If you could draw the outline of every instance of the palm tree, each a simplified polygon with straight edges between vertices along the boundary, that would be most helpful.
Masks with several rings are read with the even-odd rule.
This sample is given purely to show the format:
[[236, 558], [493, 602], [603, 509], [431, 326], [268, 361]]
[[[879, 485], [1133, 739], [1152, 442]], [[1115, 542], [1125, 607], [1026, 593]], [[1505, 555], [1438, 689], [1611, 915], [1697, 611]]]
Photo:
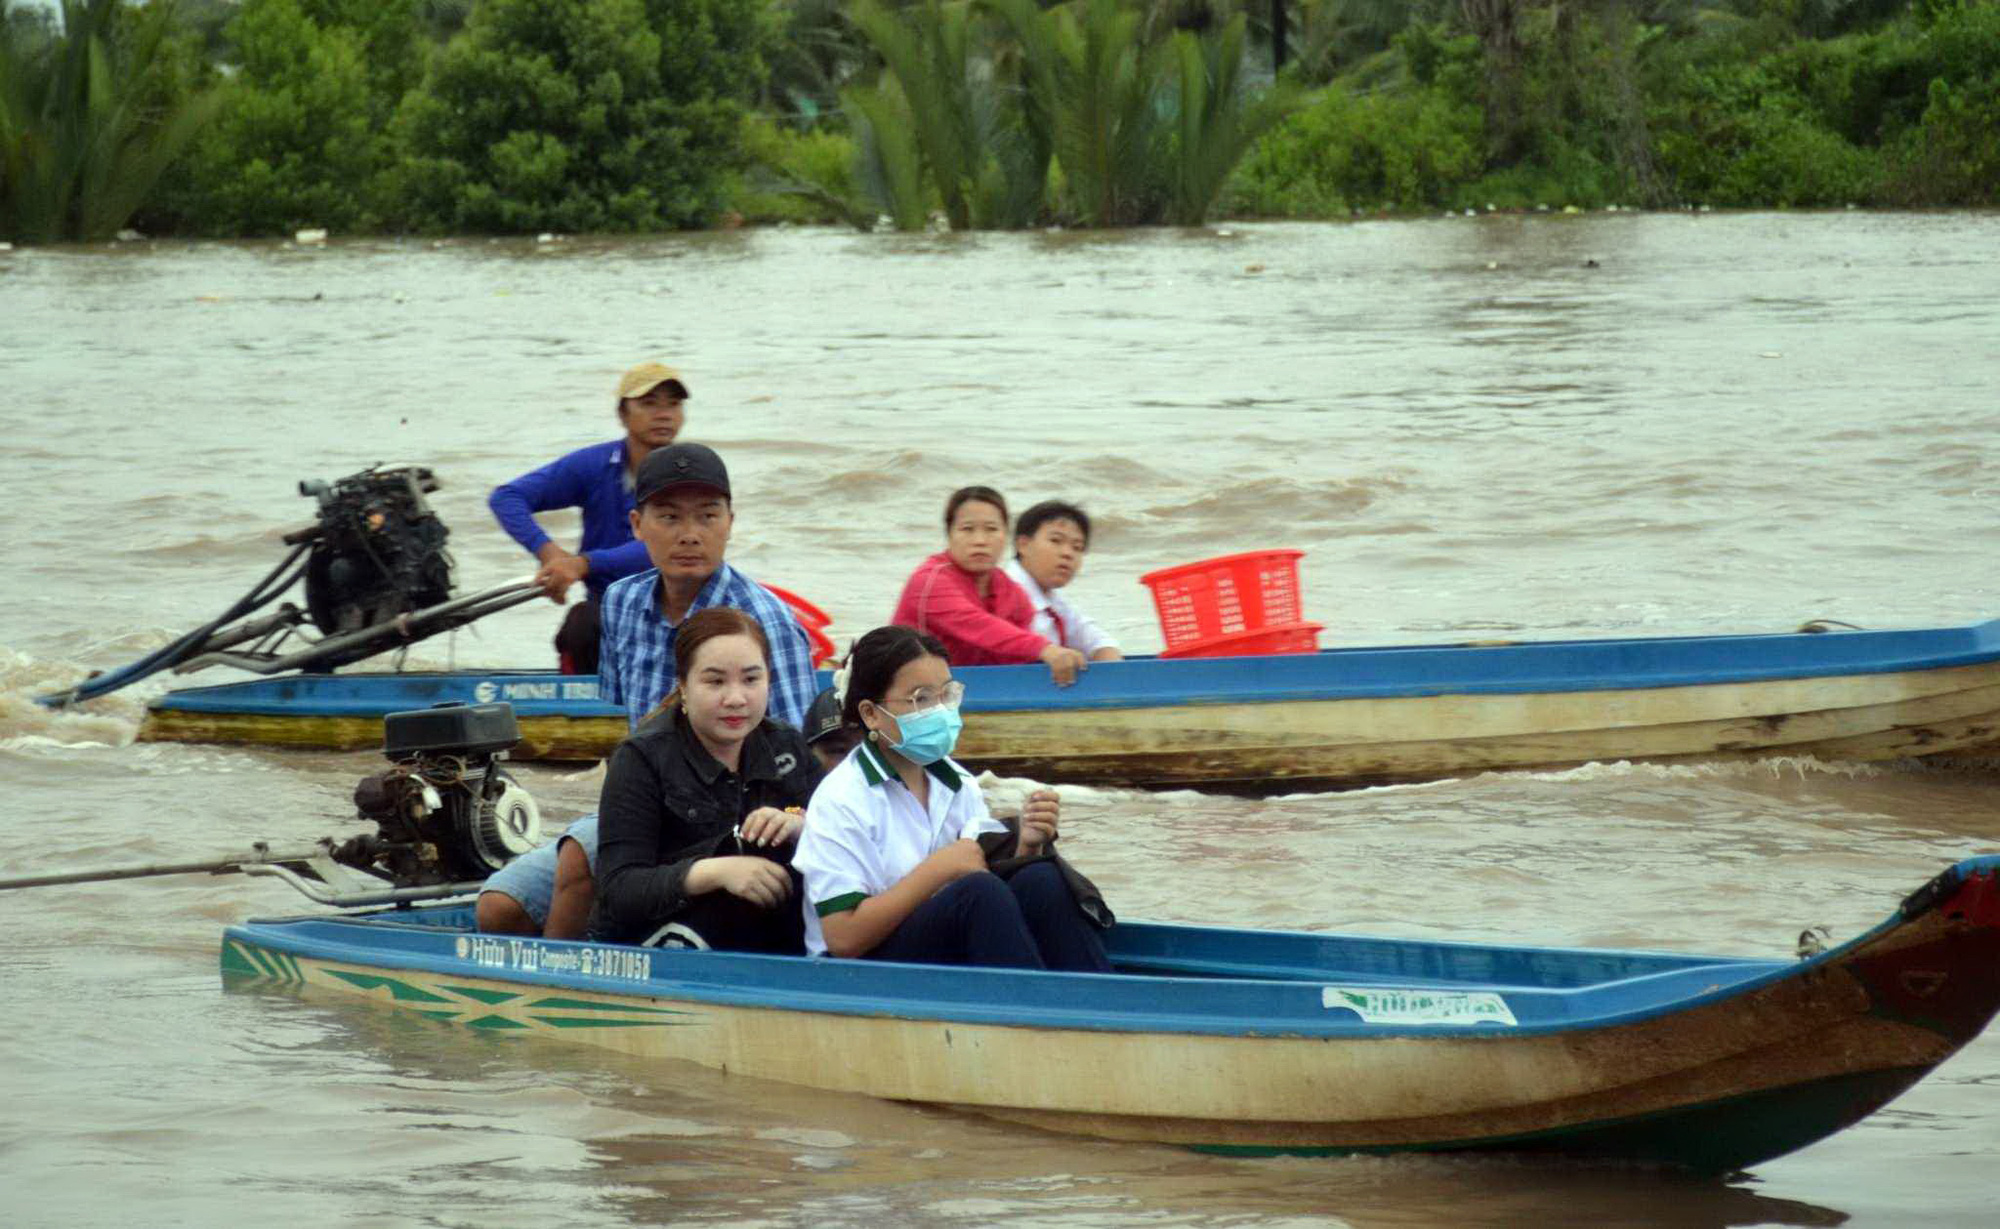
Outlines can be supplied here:
[[217, 95], [208, 89], [177, 98], [163, 81], [164, 49], [172, 17], [170, 0], [131, 9], [115, 0], [63, 0], [60, 32], [16, 16], [7, 0], [0, 0], [0, 234], [31, 242], [108, 239], [123, 226], [216, 108]]
[[992, 8], [1003, 16], [1019, 45], [1031, 125], [1043, 131], [1063, 172], [1066, 209], [1076, 220], [1092, 226], [1123, 226], [1157, 220], [1166, 191], [1159, 169], [1168, 134], [1158, 96], [1163, 82], [1163, 43], [1147, 43], [1140, 9], [1114, 0], [1079, 0], [1063, 8], [1044, 10], [1033, 0], [988, 0]]
[[1283, 82], [1252, 99], [1243, 80], [1245, 19], [1240, 13], [1225, 23], [1220, 32], [1206, 37], [1182, 31], [1172, 39], [1179, 69], [1179, 84], [1171, 217], [1178, 225], [1201, 225], [1232, 171], [1253, 144], [1302, 102], [1294, 86]]
[[[1048, 145], [1021, 116], [1019, 106], [999, 89], [986, 41], [979, 39], [978, 17], [971, 3], [946, 4], [931, 0], [898, 17], [869, 0], [854, 5], [853, 20], [873, 44], [902, 93], [923, 163], [953, 229], [1024, 226], [1032, 222], [1042, 202], [1049, 161]], [[864, 115], [879, 143], [883, 136], [879, 124]]]

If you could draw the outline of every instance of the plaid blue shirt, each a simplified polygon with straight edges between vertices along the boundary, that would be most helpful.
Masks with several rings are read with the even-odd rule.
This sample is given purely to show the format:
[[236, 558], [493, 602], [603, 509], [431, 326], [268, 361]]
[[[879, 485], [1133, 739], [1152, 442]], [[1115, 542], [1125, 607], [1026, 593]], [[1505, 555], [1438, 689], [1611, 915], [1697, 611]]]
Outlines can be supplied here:
[[[601, 606], [599, 685], [602, 700], [625, 707], [633, 729], [675, 684], [674, 643], [678, 628], [665, 621], [660, 609], [660, 574], [655, 568], [615, 581], [605, 592]], [[772, 664], [768, 709], [770, 716], [799, 728], [818, 689], [807, 636], [788, 606], [744, 574], [723, 563], [702, 587], [687, 612], [688, 616], [710, 607], [729, 606], [748, 612], [763, 626], [770, 645]]]

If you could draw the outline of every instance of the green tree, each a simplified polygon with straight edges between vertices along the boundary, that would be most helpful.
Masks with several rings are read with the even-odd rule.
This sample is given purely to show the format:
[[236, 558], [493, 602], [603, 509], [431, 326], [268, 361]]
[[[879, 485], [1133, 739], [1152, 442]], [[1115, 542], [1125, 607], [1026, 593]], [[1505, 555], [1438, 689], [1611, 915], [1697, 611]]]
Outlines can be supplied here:
[[[893, 94], [854, 95], [872, 144], [886, 175], [901, 160], [890, 128], [907, 117], [923, 169], [940, 198], [949, 223], [955, 229], [1026, 226], [1036, 219], [1043, 198], [1051, 152], [1041, 130], [1025, 122], [996, 75], [992, 47], [971, 4], [946, 5], [932, 0], [896, 16], [868, 0], [861, 0], [853, 6], [853, 19], [871, 41], [900, 91], [904, 104], [899, 111]], [[893, 205], [886, 211], [903, 226], [908, 216], [908, 194], [900, 188], [885, 199]]]
[[221, 112], [197, 145], [163, 206], [178, 228], [223, 235], [288, 234], [303, 226], [323, 226], [339, 231], [374, 230], [397, 211], [389, 178], [402, 153], [389, 128], [402, 94], [418, 81], [422, 63], [421, 19], [414, 0], [246, 0], [226, 31], [236, 71], [225, 91]]
[[638, 231], [699, 225], [719, 211], [730, 172], [741, 164], [742, 100], [754, 91], [763, 71], [759, 51], [769, 29], [756, 0], [480, 0], [461, 31], [437, 56], [421, 90], [411, 96], [399, 122], [412, 154], [399, 173], [414, 222], [423, 228], [483, 231]]
[[1182, 31], [1173, 36], [1173, 52], [1179, 68], [1170, 219], [1183, 226], [1201, 225], [1223, 187], [1251, 146], [1299, 106], [1300, 96], [1286, 83], [1254, 97], [1243, 80], [1245, 19], [1239, 14], [1209, 38]]
[[1046, 131], [1062, 172], [1063, 215], [1090, 226], [1126, 226], [1158, 220], [1170, 189], [1166, 160], [1170, 115], [1161, 102], [1169, 64], [1165, 43], [1147, 41], [1142, 28], [1144, 15], [1137, 7], [1117, 0], [1082, 0], [1056, 9], [1040, 10], [1034, 0], [993, 0], [994, 7], [1004, 15], [1021, 50], [1021, 68], [1033, 121]]
[[130, 7], [113, 0], [65, 0], [59, 28], [17, 15], [11, 2], [0, 0], [0, 236], [35, 242], [108, 239], [124, 226], [214, 111], [216, 96], [189, 84], [177, 55], [171, 5], [165, 1]]

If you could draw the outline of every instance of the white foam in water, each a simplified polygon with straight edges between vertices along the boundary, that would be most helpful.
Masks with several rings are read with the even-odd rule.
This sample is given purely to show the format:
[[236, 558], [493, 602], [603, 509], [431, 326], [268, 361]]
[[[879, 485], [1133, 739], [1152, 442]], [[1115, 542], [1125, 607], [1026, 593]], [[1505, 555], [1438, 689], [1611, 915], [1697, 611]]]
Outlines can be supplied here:
[[37, 753], [59, 747], [78, 748], [121, 747], [132, 743], [144, 714], [144, 700], [128, 695], [107, 696], [74, 708], [52, 709], [37, 703], [36, 697], [74, 684], [84, 673], [82, 668], [70, 662], [44, 662], [24, 652], [0, 648], [0, 746], [10, 751]]
[[1614, 780], [1638, 777], [1660, 780], [1723, 780], [1778, 776], [1788, 772], [1802, 779], [1810, 775], [1836, 776], [1854, 779], [1877, 777], [1884, 771], [1879, 765], [1842, 761], [1823, 761], [1811, 756], [1776, 756], [1751, 760], [1661, 764], [1625, 761], [1594, 762], [1561, 771], [1505, 773], [1518, 779], [1563, 782]]

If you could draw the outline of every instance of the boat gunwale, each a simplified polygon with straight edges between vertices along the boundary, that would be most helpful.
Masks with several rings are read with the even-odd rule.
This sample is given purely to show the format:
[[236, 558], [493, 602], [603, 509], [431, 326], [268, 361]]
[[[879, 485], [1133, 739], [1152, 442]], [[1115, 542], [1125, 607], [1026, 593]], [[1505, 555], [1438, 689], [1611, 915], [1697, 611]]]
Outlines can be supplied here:
[[[675, 1000], [821, 1014], [1100, 1032], [1321, 1040], [1496, 1040], [1538, 1037], [1622, 1027], [1748, 995], [1811, 970], [1826, 968], [1909, 921], [1899, 913], [1852, 940], [1808, 959], [1786, 960], [1595, 949], [1503, 947], [1491, 944], [1409, 941], [1418, 946], [1561, 956], [1632, 957], [1673, 962], [1649, 973], [1576, 987], [1534, 987], [1500, 983], [1372, 979], [1373, 988], [1457, 994], [1498, 993], [1514, 1008], [1531, 1001], [1552, 1008], [1546, 1014], [1511, 1025], [1492, 1023], [1370, 1024], [1341, 1010], [1340, 1018], [1308, 1019], [1304, 1012], [1246, 1022], [1244, 1013], [1197, 1015], [1185, 1010], [1121, 1010], [1109, 1018], [1102, 1007], [1024, 1004], [1019, 991], [1029, 979], [1096, 980], [1108, 975], [863, 962], [835, 965], [845, 981], [863, 983], [838, 989], [801, 987], [794, 978], [750, 988], [726, 978], [730, 969], [819, 967], [815, 958], [650, 949], [670, 965], [642, 979], [496, 967], [460, 957], [345, 943], [292, 929], [303, 924], [345, 924], [379, 932], [385, 923], [365, 916], [307, 916], [252, 920], [227, 929], [224, 937], [312, 960], [606, 994], [618, 997]], [[1331, 970], [1322, 978], [1227, 978], [1114, 973], [1131, 997], [1183, 1004], [1189, 990], [1225, 985], [1240, 992], [1371, 985], [1370, 975]], [[1605, 996], [1664, 975], [1683, 978], [1710, 971], [1742, 974], [1700, 992], [1582, 1016], [1573, 1009], [1585, 996]], [[921, 979], [932, 983], [926, 996], [883, 996], [877, 983]], [[440, 939], [468, 934], [452, 928], [387, 922], [387, 926]], [[708, 977], [691, 977], [671, 965], [713, 960], [730, 962]], [[554, 949], [619, 945], [519, 939]], [[960, 992], [954, 999], [934, 998], [939, 979]]]
[[[1263, 703], [1641, 690], [1938, 671], [2000, 662], [2000, 619], [1945, 628], [1449, 643], [1430, 645], [1333, 647], [1305, 655], [1164, 659], [1144, 655], [1094, 665], [1069, 688], [1053, 689], [1040, 665], [963, 667], [978, 674], [962, 705], [967, 713], [1054, 710], [1134, 709]], [[172, 690], [148, 702], [149, 710], [277, 715], [297, 714], [305, 702], [274, 694], [310, 678], [314, 688], [375, 694], [312, 698], [312, 713], [330, 715], [379, 712], [384, 703], [421, 703], [424, 697], [395, 698], [393, 692], [461, 681], [552, 683], [596, 678], [553, 671], [482, 669], [277, 676]], [[618, 718], [624, 711], [596, 700], [504, 696], [524, 715]], [[1697, 645], [1704, 660], [1659, 664], [1592, 660], [1644, 652], [1669, 657]], [[1795, 651], [1774, 662], [1767, 651], [1774, 643]]]
[[[649, 954], [645, 979], [499, 967], [456, 956], [366, 947], [307, 934], [305, 927], [357, 928], [454, 942], [472, 935], [468, 930], [394, 920], [412, 910], [252, 919], [226, 929], [223, 939], [314, 960], [485, 979], [612, 995], [825, 1014], [1105, 1032], [1340, 1040], [1528, 1038], [1618, 1028], [1747, 996], [1781, 982], [1848, 965], [1893, 932], [1915, 924], [1954, 897], [1976, 876], [2000, 876], [2000, 853], [1961, 859], [1926, 881], [1881, 922], [1839, 945], [1794, 961], [1588, 948], [1551, 948], [1440, 940], [1412, 940], [1185, 925], [1130, 923], [1140, 931], [1189, 933], [1219, 943], [1239, 933], [1315, 941], [1356, 942], [1372, 948], [1522, 957], [1640, 960], [1667, 974], [1730, 969], [1747, 975], [1693, 994], [1588, 1015], [1556, 1010], [1524, 1023], [1372, 1024], [1359, 1019], [1307, 1019], [1304, 1012], [1245, 1025], [1241, 1009], [1225, 1017], [1127, 1010], [1108, 1020], [1085, 1009], [1024, 1003], [1023, 986], [1074, 986], [1117, 978], [1130, 997], [1176, 1003], [1175, 991], [1226, 986], [1242, 992], [1338, 984], [1342, 975], [1277, 979], [1174, 978], [1144, 974], [1092, 974], [625, 947], [621, 945], [491, 936], [487, 939], [559, 950], [585, 948]], [[1532, 1003], [1572, 1007], [1589, 996], [1604, 997], [1632, 984], [1630, 977], [1571, 987], [1540, 987], [1454, 982], [1426, 985], [1409, 978], [1380, 988], [1499, 994]], [[692, 980], [675, 964], [699, 971], [710, 960], [725, 979], [731, 969], [816, 969], [845, 984], [843, 988], [799, 987], [794, 975], [769, 986], [745, 987], [740, 981]], [[886, 1006], [881, 990], [920, 979], [957, 990], [957, 999], [898, 997]], [[428, 911], [464, 918], [467, 906], [429, 906]], [[651, 959], [666, 962], [656, 976]]]

